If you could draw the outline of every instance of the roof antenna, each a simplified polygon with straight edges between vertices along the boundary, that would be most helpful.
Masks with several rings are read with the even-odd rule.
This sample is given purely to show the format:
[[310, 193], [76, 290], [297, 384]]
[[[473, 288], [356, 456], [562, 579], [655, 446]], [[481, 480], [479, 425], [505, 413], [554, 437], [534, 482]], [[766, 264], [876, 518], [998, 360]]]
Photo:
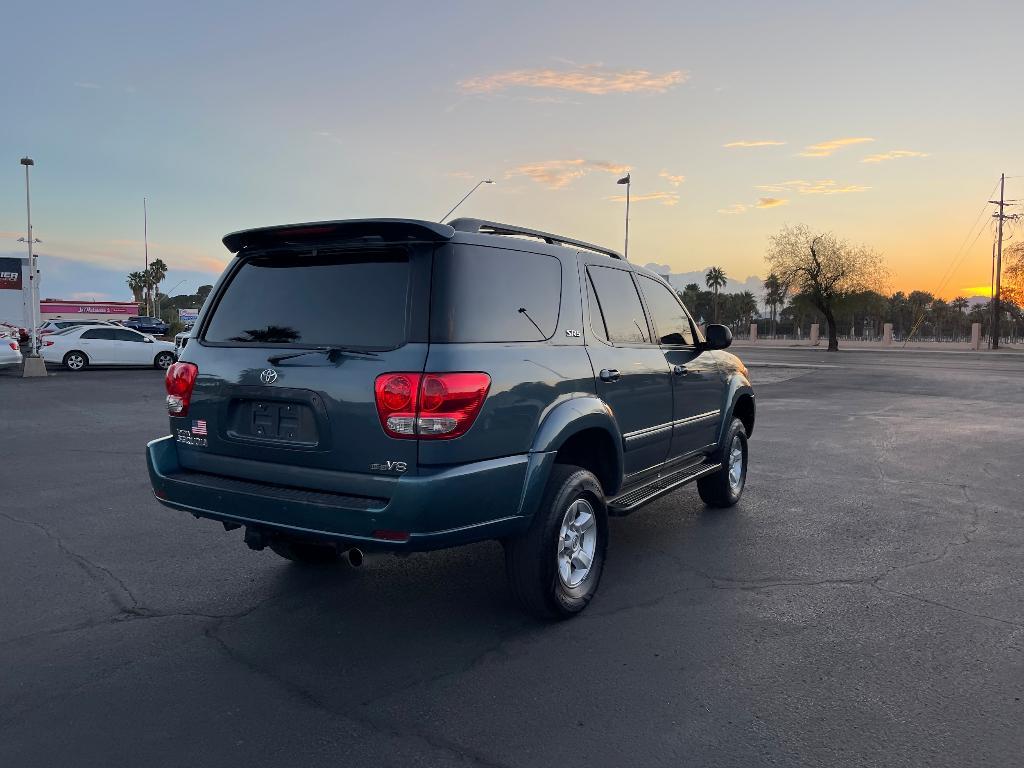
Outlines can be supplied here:
[[467, 199], [483, 184], [494, 184], [495, 182], [490, 179], [485, 179], [478, 182], [455, 206], [439, 219], [439, 223], [442, 223]]

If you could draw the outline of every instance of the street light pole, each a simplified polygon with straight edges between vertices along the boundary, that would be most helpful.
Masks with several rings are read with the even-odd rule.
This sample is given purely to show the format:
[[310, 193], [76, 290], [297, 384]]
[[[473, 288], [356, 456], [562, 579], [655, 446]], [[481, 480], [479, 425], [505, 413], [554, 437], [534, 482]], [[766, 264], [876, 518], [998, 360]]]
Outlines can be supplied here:
[[623, 184], [627, 186], [626, 203], [625, 232], [624, 255], [625, 258], [628, 262], [628, 248], [629, 226], [630, 196], [631, 178], [631, 174], [627, 173], [626, 177], [620, 178], [617, 182], [617, 184]]
[[144, 206], [144, 268], [146, 301], [145, 312], [147, 316], [151, 316], [151, 306], [152, 296], [151, 289], [149, 285], [148, 244], [148, 220], [147, 201], [145, 196], [143, 200]]
[[490, 179], [485, 179], [478, 182], [455, 206], [440, 218], [439, 222], [442, 223], [459, 207], [477, 190], [482, 184], [494, 184], [495, 182]]
[[39, 321], [39, 307], [38, 274], [34, 245], [37, 241], [34, 237], [31, 216], [30, 179], [30, 167], [34, 165], [34, 161], [29, 157], [22, 157], [20, 162], [25, 168], [27, 231], [26, 241], [28, 248], [30, 319], [30, 349], [24, 360], [23, 377], [46, 376], [45, 366], [39, 355], [40, 344], [38, 331]]

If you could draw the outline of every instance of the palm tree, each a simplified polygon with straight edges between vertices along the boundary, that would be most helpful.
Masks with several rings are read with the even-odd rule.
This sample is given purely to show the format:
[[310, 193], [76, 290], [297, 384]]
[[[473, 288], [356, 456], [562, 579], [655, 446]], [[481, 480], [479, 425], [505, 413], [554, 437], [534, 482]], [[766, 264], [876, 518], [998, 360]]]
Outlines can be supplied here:
[[756, 297], [749, 291], [744, 291], [738, 294], [735, 294], [737, 303], [736, 308], [745, 325], [748, 329], [753, 322], [754, 315], [758, 314], [758, 307]]
[[168, 269], [167, 265], [159, 258], [150, 262], [147, 276], [148, 278], [148, 294], [147, 298], [149, 307], [153, 308], [152, 298], [153, 292], [159, 293], [159, 286], [166, 276]]
[[132, 292], [135, 303], [140, 304], [144, 301], [144, 294], [148, 283], [146, 274], [140, 271], [130, 272], [127, 278], [127, 284]]
[[969, 305], [969, 302], [967, 298], [962, 296], [956, 296], [949, 304], [950, 308], [954, 311], [958, 313], [956, 324], [957, 326], [957, 336], [959, 337], [963, 329], [962, 327], [964, 321], [965, 311]]
[[707, 271], [705, 277], [706, 286], [714, 293], [714, 322], [718, 323], [719, 290], [727, 285], [727, 275], [721, 267], [711, 266]]
[[776, 274], [772, 271], [763, 283], [765, 291], [765, 304], [770, 308], [771, 328], [771, 332], [772, 338], [776, 337], [778, 308], [784, 305], [788, 291], [788, 286], [784, 284]]

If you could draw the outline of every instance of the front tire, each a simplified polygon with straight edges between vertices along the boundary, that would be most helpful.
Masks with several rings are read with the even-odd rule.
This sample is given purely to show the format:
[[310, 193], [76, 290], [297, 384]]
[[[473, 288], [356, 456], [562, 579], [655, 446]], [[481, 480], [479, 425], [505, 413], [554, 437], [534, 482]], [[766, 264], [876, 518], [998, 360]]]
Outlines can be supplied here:
[[62, 363], [65, 368], [72, 371], [80, 371], [87, 367], [89, 363], [88, 358], [82, 351], [74, 350], [67, 353], [63, 358]]
[[158, 354], [154, 360], [154, 367], [159, 369], [166, 370], [175, 360], [173, 353], [164, 351]]
[[734, 419], [722, 443], [722, 447], [716, 459], [722, 463], [722, 468], [712, 474], [698, 479], [697, 484], [700, 497], [709, 506], [717, 508], [725, 508], [733, 506], [740, 500], [745, 486], [748, 460], [748, 450], [746, 430], [740, 419]]
[[608, 536], [606, 504], [601, 484], [591, 472], [576, 466], [559, 464], [554, 466], [542, 501], [526, 533], [505, 542], [506, 565], [511, 592], [525, 610], [541, 619], [566, 618], [582, 612], [597, 591], [605, 560]]

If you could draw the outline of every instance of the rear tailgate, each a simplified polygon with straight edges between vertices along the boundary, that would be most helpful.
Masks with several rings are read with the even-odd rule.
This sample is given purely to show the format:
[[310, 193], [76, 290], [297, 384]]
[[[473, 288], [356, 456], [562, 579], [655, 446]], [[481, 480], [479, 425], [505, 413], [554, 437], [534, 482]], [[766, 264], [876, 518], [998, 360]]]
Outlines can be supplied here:
[[397, 371], [422, 371], [426, 360], [429, 286], [433, 244], [428, 242], [320, 243], [316, 247], [266, 250], [242, 254], [229, 269], [181, 358], [199, 367], [188, 415], [171, 419], [181, 465], [187, 469], [299, 487], [316, 487], [340, 490], [365, 487], [367, 472], [382, 478], [417, 472], [417, 441], [389, 437], [381, 427], [375, 403], [374, 382], [379, 374]]

